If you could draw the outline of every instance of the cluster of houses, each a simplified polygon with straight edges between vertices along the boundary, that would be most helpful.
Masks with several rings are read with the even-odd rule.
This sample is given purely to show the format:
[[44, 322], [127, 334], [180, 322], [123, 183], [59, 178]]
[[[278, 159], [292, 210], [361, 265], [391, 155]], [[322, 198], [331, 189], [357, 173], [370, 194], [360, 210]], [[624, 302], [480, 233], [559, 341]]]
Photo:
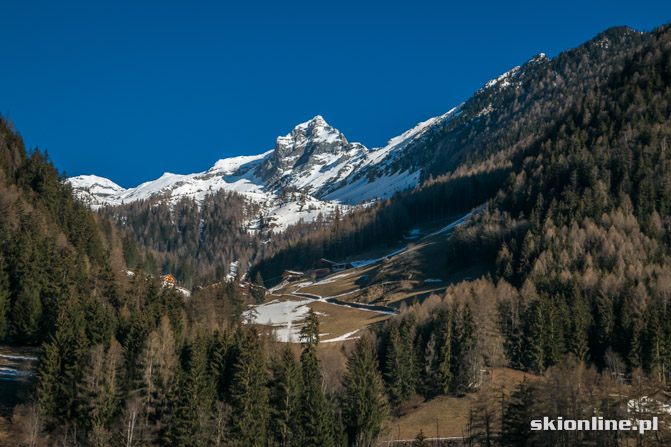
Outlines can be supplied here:
[[282, 274], [282, 281], [294, 281], [300, 279], [322, 277], [337, 272], [353, 268], [353, 265], [349, 262], [336, 262], [323, 258], [321, 258], [313, 263], [312, 268], [304, 272], [285, 270]]
[[[176, 287], [180, 289], [176, 284], [176, 278], [172, 274], [162, 275], [160, 279], [163, 287]], [[252, 287], [252, 284], [248, 281], [240, 281], [239, 286], [240, 290], [243, 295], [249, 295]], [[217, 283], [213, 284], [209, 288], [215, 289], [223, 285], [222, 281]], [[197, 289], [203, 289], [200, 286], [196, 286]]]
[[[248, 281], [244, 281], [239, 282], [238, 286], [241, 293], [246, 296], [250, 295], [251, 290], [254, 286]], [[217, 282], [206, 287], [215, 290], [226, 285], [229, 280]], [[196, 286], [200, 290], [204, 288], [201, 286]]]

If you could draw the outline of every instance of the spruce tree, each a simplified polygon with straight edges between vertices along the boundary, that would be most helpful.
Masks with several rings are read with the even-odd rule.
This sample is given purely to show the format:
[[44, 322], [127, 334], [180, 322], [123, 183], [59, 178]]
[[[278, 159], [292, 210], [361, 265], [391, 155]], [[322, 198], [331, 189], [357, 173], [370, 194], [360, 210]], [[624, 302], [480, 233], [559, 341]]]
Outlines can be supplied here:
[[405, 383], [405, 379], [404, 369], [408, 366], [403, 364], [403, 357], [400, 336], [397, 325], [393, 321], [390, 325], [387, 336], [388, 337], [385, 358], [384, 377], [387, 387], [391, 404], [397, 406], [408, 399], [409, 395], [407, 392], [408, 388]]
[[443, 394], [449, 391], [452, 381], [452, 367], [452, 333], [453, 325], [450, 311], [441, 314], [441, 318], [439, 320], [439, 346], [437, 368], [440, 390]]
[[571, 311], [570, 322], [572, 333], [569, 338], [569, 351], [572, 352], [579, 361], [587, 362], [589, 355], [588, 333], [590, 322], [589, 306], [581, 292], [579, 291], [576, 282], [572, 292], [570, 307]]
[[371, 447], [376, 445], [381, 432], [381, 426], [387, 413], [387, 408], [385, 400], [382, 379], [378, 370], [375, 353], [368, 339], [363, 336], [356, 344], [347, 361], [347, 368], [342, 380], [343, 390], [343, 403], [342, 408], [343, 420], [348, 438], [349, 444], [364, 447]]
[[413, 443], [413, 447], [429, 447], [429, 442], [425, 439], [427, 439], [423, 432], [423, 430], [420, 430], [420, 431], [416, 436]]
[[215, 385], [208, 368], [205, 344], [203, 338], [197, 338], [186, 350], [183, 355], [186, 362], [186, 368], [182, 367], [177, 369], [173, 392], [169, 398], [171, 405], [171, 422], [163, 437], [165, 442], [170, 445], [195, 447], [206, 446], [209, 442], [210, 421], [214, 407]]
[[40, 363], [38, 378], [38, 391], [41, 405], [48, 417], [52, 419], [58, 419], [65, 418], [71, 414], [74, 404], [80, 379], [81, 362], [86, 351], [86, 342], [85, 337], [77, 337], [76, 333], [78, 324], [74, 309], [64, 309], [59, 315], [56, 325], [56, 330], [44, 345], [44, 354]]
[[122, 390], [121, 386], [123, 370], [123, 357], [122, 348], [116, 340], [111, 338], [108, 350], [101, 344], [94, 346], [91, 350], [87, 364], [84, 368], [82, 384], [77, 397], [80, 404], [79, 411], [83, 416], [90, 427], [98, 427], [107, 428], [120, 408], [120, 403]]
[[260, 304], [264, 302], [266, 294], [266, 291], [263, 279], [260, 272], [257, 272], [256, 276], [254, 280], [253, 284], [251, 284], [251, 293], [256, 302]]
[[266, 371], [265, 364], [259, 341], [258, 335], [255, 329], [249, 329], [242, 340], [237, 361], [233, 369], [233, 377], [231, 387], [231, 403], [232, 407], [231, 426], [231, 434], [235, 445], [242, 447], [264, 447], [267, 442], [267, 421], [269, 412]]
[[37, 284], [25, 277], [24, 282], [14, 304], [11, 314], [11, 327], [10, 334], [15, 342], [23, 344], [34, 344], [38, 343], [40, 339], [40, 335], [42, 312], [42, 306], [39, 292]]
[[273, 414], [272, 420], [273, 430], [278, 438], [282, 446], [289, 446], [299, 433], [298, 414], [300, 402], [300, 397], [302, 392], [301, 387], [300, 372], [293, 353], [287, 343], [282, 351], [280, 359], [274, 368], [274, 382], [273, 382], [271, 399]]
[[57, 416], [60, 412], [62, 404], [63, 385], [62, 380], [62, 355], [58, 341], [53, 339], [43, 344], [43, 353], [39, 367], [38, 382], [38, 393], [41, 406], [44, 410], [47, 416], [51, 418]]
[[523, 351], [522, 356], [525, 367], [531, 371], [537, 373], [543, 372], [545, 368], [545, 362], [543, 345], [546, 338], [545, 331], [544, 322], [540, 300], [536, 300], [530, 304], [523, 316]]
[[529, 385], [526, 380], [519, 384], [511, 395], [509, 403], [505, 411], [502, 424], [501, 443], [502, 447], [522, 447], [527, 445], [531, 435], [529, 428], [533, 409], [532, 407], [534, 398], [533, 393], [533, 388]]
[[317, 315], [312, 308], [310, 308], [305, 318], [303, 319], [300, 334], [301, 343], [305, 345], [312, 345], [316, 346], [319, 342], [320, 338], [319, 329], [319, 319]]
[[303, 351], [301, 355], [301, 365], [302, 387], [301, 402], [299, 419], [301, 424], [301, 445], [313, 447], [331, 447], [333, 443], [333, 433], [331, 421], [332, 417], [331, 410], [322, 387], [322, 380], [317, 353], [317, 347], [319, 340], [319, 321], [316, 314], [310, 310], [302, 330], [301, 337], [303, 341]]

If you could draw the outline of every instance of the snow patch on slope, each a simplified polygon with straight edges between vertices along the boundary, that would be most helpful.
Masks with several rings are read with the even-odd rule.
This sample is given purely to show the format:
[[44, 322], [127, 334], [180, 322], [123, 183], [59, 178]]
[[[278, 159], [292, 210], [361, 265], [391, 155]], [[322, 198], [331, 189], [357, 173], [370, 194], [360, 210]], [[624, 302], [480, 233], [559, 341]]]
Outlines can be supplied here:
[[300, 341], [300, 331], [301, 327], [300, 323], [307, 315], [309, 311], [308, 304], [311, 300], [289, 300], [285, 301], [273, 300], [268, 302], [254, 307], [243, 314], [243, 318], [253, 323], [267, 325], [273, 327], [273, 331], [278, 341], [295, 343]]
[[485, 84], [485, 89], [493, 87], [497, 85], [501, 88], [507, 87], [512, 79], [518, 74], [521, 67], [517, 66], [507, 72], [501, 75], [496, 78], [489, 81]]

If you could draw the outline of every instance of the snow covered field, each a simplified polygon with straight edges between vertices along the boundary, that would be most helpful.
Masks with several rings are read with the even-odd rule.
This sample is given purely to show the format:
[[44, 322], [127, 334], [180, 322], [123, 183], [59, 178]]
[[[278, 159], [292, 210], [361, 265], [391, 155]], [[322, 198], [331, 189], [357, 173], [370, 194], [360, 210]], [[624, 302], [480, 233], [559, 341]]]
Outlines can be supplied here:
[[277, 340], [284, 342], [299, 342], [300, 328], [299, 322], [304, 319], [309, 310], [308, 304], [311, 300], [288, 300], [282, 301], [276, 299], [254, 307], [246, 311], [243, 315], [244, 320], [252, 323], [266, 325], [274, 328], [273, 331]]

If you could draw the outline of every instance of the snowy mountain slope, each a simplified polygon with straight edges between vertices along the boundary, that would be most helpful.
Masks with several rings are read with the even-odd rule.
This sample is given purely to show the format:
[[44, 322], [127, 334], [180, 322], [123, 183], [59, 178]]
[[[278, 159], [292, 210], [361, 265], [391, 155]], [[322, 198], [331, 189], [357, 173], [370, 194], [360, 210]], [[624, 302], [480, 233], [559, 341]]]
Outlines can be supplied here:
[[[342, 133], [330, 126], [320, 115], [297, 126], [286, 136], [278, 137], [275, 149], [255, 156], [243, 156], [219, 160], [207, 171], [187, 175], [164, 173], [160, 178], [143, 183], [136, 187], [125, 189], [111, 181], [97, 176], [77, 176], [69, 179], [78, 197], [95, 209], [107, 205], [118, 205], [159, 196], [174, 202], [187, 197], [201, 202], [206, 195], [222, 190], [241, 193], [250, 200], [262, 206], [264, 216], [281, 229], [300, 220], [311, 221], [320, 214], [330, 214], [337, 208], [346, 212], [351, 205], [389, 196], [396, 191], [416, 186], [419, 176], [417, 172], [385, 172], [386, 164], [412, 141], [418, 139], [426, 129], [454, 114], [454, 109], [443, 116], [432, 118], [419, 124], [401, 135], [390, 140], [385, 147], [370, 150], [359, 143], [349, 143]], [[284, 191], [298, 192], [294, 202], [280, 199]]]
[[267, 152], [256, 156], [245, 156], [219, 160], [213, 167], [204, 172], [185, 175], [164, 173], [159, 179], [141, 184], [137, 187], [129, 189], [113, 198], [122, 203], [126, 203], [138, 200], [143, 200], [158, 194], [167, 196], [175, 201], [185, 197], [201, 201], [205, 195], [221, 190], [238, 192], [244, 194], [253, 200], [262, 201], [266, 199], [266, 195], [262, 192], [263, 186], [258, 178], [253, 174], [253, 168], [271, 153]]
[[[521, 67], [517, 67], [489, 82], [468, 101], [442, 115], [428, 119], [389, 141], [384, 147], [369, 149], [359, 143], [350, 143], [340, 131], [331, 126], [319, 115], [308, 121], [298, 125], [286, 135], [277, 138], [274, 149], [255, 156], [242, 156], [219, 160], [207, 171], [187, 175], [166, 173], [159, 178], [125, 190], [111, 181], [95, 176], [80, 176], [69, 179], [78, 197], [95, 208], [107, 205], [117, 205], [161, 196], [174, 203], [182, 198], [190, 198], [200, 202], [206, 195], [220, 191], [233, 191], [241, 194], [254, 203], [261, 205], [261, 214], [282, 228], [301, 219], [309, 221], [321, 214], [329, 214], [339, 207], [345, 212], [351, 206], [388, 197], [398, 191], [417, 186], [426, 174], [425, 168], [434, 161], [435, 141], [444, 140], [446, 135], [457, 135], [471, 131], [472, 124], [491, 111], [492, 105], [489, 98], [513, 87], [531, 64], [540, 64], [548, 60], [543, 54], [532, 59]], [[301, 204], [282, 199], [287, 193], [296, 194]]]
[[341, 182], [336, 185], [333, 181], [329, 183], [335, 187], [321, 189], [321, 196], [326, 199], [348, 204], [355, 204], [388, 197], [399, 191], [417, 186], [420, 176], [420, 168], [410, 169], [403, 169], [393, 165], [394, 160], [401, 157], [408, 146], [420, 145], [425, 139], [426, 135], [445, 125], [461, 113], [461, 105], [444, 114], [422, 122], [400, 135], [389, 140], [386, 146], [368, 151], [358, 164], [355, 169], [351, 169], [348, 176], [335, 180]]
[[77, 198], [82, 201], [96, 207], [107, 204], [117, 195], [123, 193], [125, 189], [108, 179], [94, 175], [83, 175], [75, 177], [69, 179]]

